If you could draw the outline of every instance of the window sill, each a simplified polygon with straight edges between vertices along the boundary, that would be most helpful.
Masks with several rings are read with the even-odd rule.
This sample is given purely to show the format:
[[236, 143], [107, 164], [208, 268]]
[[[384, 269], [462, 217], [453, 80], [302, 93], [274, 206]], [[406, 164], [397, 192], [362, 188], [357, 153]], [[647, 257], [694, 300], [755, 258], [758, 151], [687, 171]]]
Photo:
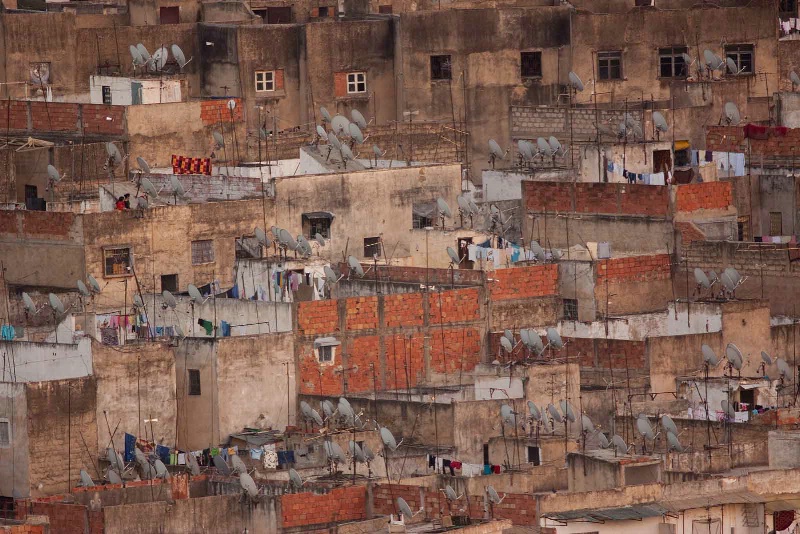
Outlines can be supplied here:
[[211, 265], [215, 264], [215, 261], [209, 261], [211, 262], [196, 263], [192, 263], [192, 266], [195, 267], [203, 266], [207, 265]]
[[105, 274], [104, 273], [103, 278], [124, 278], [133, 277], [133, 273], [126, 273], [124, 274]]
[[334, 99], [338, 102], [353, 101], [369, 101], [370, 99], [369, 93], [365, 92], [366, 93], [358, 93], [348, 94], [343, 96], [339, 96]]
[[452, 82], [452, 78], [438, 78], [436, 79], [431, 79], [431, 84], [435, 84], [433, 85], [440, 84], [448, 83]]
[[274, 100], [286, 97], [286, 90], [275, 90], [273, 91], [256, 91], [255, 96], [256, 100]]
[[542, 76], [540, 75], [538, 76], [521, 76], [522, 81], [525, 82], [541, 82], [542, 80]]

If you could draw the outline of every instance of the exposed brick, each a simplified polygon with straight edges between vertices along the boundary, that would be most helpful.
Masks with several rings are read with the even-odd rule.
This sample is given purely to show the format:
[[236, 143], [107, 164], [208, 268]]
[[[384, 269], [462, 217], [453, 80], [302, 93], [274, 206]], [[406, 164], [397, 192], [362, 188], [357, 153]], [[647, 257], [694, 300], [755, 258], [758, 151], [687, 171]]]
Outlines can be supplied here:
[[569, 212], [605, 214], [619, 214], [663, 217], [667, 215], [669, 206], [669, 192], [667, 186], [653, 186], [638, 184], [594, 183], [575, 183], [523, 181], [521, 187], [526, 210], [540, 212]]
[[236, 98], [232, 98], [236, 103], [232, 116], [227, 104], [230, 98], [216, 99], [205, 100], [201, 102], [201, 119], [204, 125], [208, 126], [216, 124], [221, 121], [230, 122], [232, 117], [234, 122], [239, 122], [243, 120], [242, 102]]
[[620, 282], [664, 280], [671, 279], [671, 260], [669, 255], [665, 254], [658, 255], [634, 256], [603, 260], [596, 263], [597, 279], [598, 284], [602, 283], [607, 279], [611, 282]]
[[281, 524], [283, 528], [301, 527], [339, 522], [355, 521], [366, 518], [366, 486], [352, 486], [335, 489], [326, 494], [316, 494], [308, 492], [293, 494], [285, 494], [281, 496]]
[[695, 184], [679, 185], [676, 189], [676, 210], [680, 212], [690, 212], [702, 209], [727, 209], [732, 206], [733, 202], [732, 182], [718, 182], [704, 182]]
[[490, 292], [492, 301], [541, 297], [558, 294], [558, 268], [556, 264], [539, 265], [496, 270], [493, 275], [495, 281], [490, 283]]

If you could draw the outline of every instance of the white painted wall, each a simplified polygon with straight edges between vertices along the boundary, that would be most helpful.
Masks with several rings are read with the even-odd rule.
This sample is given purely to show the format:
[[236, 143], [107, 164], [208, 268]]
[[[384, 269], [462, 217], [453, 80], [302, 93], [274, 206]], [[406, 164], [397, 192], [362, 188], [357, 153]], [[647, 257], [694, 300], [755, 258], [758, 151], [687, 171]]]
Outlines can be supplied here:
[[477, 376], [476, 375], [474, 386], [475, 400], [519, 399], [524, 397], [524, 390], [522, 380], [518, 377]]
[[112, 105], [133, 105], [132, 83], [136, 82], [142, 84], [142, 94], [141, 104], [150, 104], [180, 102], [182, 101], [181, 81], [173, 79], [139, 79], [115, 76], [90, 76], [90, 103], [95, 104], [103, 104], [102, 87], [106, 86], [111, 87]]
[[6, 362], [13, 362], [14, 366], [5, 365], [0, 372], [0, 382], [31, 382], [77, 378], [92, 375], [92, 358], [91, 341], [88, 337], [84, 337], [76, 344], [56, 343], [41, 343], [14, 341], [10, 342], [0, 342], [0, 357]]

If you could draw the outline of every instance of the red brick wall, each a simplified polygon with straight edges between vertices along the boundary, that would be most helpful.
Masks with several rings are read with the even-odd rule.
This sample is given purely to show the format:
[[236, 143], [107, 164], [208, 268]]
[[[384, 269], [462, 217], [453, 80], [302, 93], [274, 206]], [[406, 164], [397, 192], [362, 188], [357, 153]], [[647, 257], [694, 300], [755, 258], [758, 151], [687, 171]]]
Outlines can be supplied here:
[[347, 330], [354, 330], [373, 329], [377, 328], [378, 322], [378, 298], [374, 297], [359, 297], [346, 299], [346, 326]]
[[[90, 104], [82, 104], [82, 119], [83, 125], [87, 133], [100, 133], [116, 135], [124, 134], [126, 129], [124, 120], [125, 116], [125, 106], [117, 106]], [[112, 120], [106, 120], [109, 116]]]
[[[217, 99], [205, 100], [201, 102], [201, 118], [205, 126], [217, 124], [221, 120], [227, 122], [231, 121], [231, 113], [227, 106], [227, 104], [230, 98]], [[240, 99], [234, 98], [237, 104], [233, 113], [233, 120], [238, 122], [243, 120], [243, 116], [242, 103]]]
[[594, 213], [657, 216], [662, 217], [667, 215], [669, 207], [669, 192], [667, 186], [653, 186], [637, 184], [577, 183], [522, 181], [523, 197], [526, 210], [556, 212], [572, 211], [580, 213]]
[[329, 493], [320, 495], [307, 492], [296, 494], [285, 494], [281, 496], [282, 528], [289, 528], [359, 520], [366, 518], [366, 486], [353, 486], [333, 490]]
[[732, 182], [721, 182], [706, 182], [694, 184], [680, 185], [676, 187], [676, 210], [680, 212], [689, 212], [704, 209], [728, 209], [733, 203]]
[[86, 519], [87, 506], [49, 502], [45, 502], [33, 501], [30, 506], [30, 513], [33, 515], [48, 515], [51, 531], [60, 534], [84, 534], [88, 525]]
[[501, 269], [494, 272], [492, 276], [497, 281], [489, 282], [492, 301], [540, 297], [558, 294], [558, 268], [556, 264], [546, 264], [527, 267]]
[[430, 317], [430, 323], [448, 323], [472, 321], [480, 318], [480, 313], [479, 290], [475, 288], [457, 290], [443, 291], [428, 294], [429, 313]]
[[67, 103], [41, 102], [29, 101], [32, 129], [40, 131], [74, 131], [78, 129], [78, 104]]
[[[503, 499], [501, 503], [496, 505], [490, 505], [489, 510], [489, 515], [494, 519], [510, 519], [514, 525], [528, 526], [532, 526], [536, 525], [536, 499], [532, 495], [524, 494], [503, 494], [501, 491], [500, 495]], [[472, 518], [476, 519], [480, 519], [484, 517], [484, 495], [474, 495], [470, 496], [471, 504], [469, 511]]]
[[298, 305], [297, 322], [299, 331], [304, 334], [309, 335], [332, 333], [336, 331], [339, 325], [338, 308], [338, 300], [322, 300], [320, 301], [300, 302]]
[[598, 283], [604, 282], [607, 277], [610, 282], [637, 282], [669, 279], [671, 275], [670, 256], [666, 254], [655, 255], [626, 257], [600, 261], [596, 264], [597, 278]]
[[334, 72], [334, 95], [337, 97], [343, 97], [347, 96], [347, 72]]
[[386, 354], [386, 386], [390, 389], [403, 389], [416, 386], [420, 377], [424, 377], [425, 373], [424, 350], [424, 336], [421, 332], [408, 336], [396, 335], [385, 338]]
[[431, 367], [434, 371], [442, 373], [459, 373], [463, 371], [472, 371], [480, 361], [480, 347], [481, 343], [480, 332], [477, 328], [463, 327], [465, 328], [431, 329], [430, 333], [431, 343], [430, 353]]
[[385, 322], [387, 327], [400, 327], [419, 326], [424, 324], [423, 294], [419, 293], [408, 293], [410, 294], [388, 295], [384, 297], [384, 312]]
[[38, 239], [56, 239], [60, 240], [67, 237], [76, 217], [74, 214], [65, 212], [48, 212], [28, 211], [23, 214], [23, 232], [26, 237], [35, 237]]
[[[81, 104], [57, 102], [19, 101], [0, 101], [0, 131], [8, 128], [15, 130], [28, 130], [28, 119], [30, 118], [31, 130], [38, 131], [81, 132], [85, 128], [86, 133], [97, 133], [115, 135], [122, 135], [126, 132], [125, 115], [125, 107], [93, 104]], [[111, 117], [111, 122], [106, 118]]]
[[796, 153], [791, 150], [800, 144], [800, 128], [788, 129], [785, 136], [777, 136], [772, 134], [766, 139], [745, 139], [743, 127], [719, 126], [712, 126], [707, 128], [706, 137], [706, 149], [714, 151], [737, 152], [747, 153], [749, 151], [751, 155], [778, 156], [792, 157]]
[[[421, 508], [420, 490], [419, 486], [395, 484], [381, 484], [375, 486], [373, 492], [373, 509], [376, 514], [383, 515], [397, 514], [395, 503], [398, 497], [402, 497], [408, 504], [412, 511], [416, 513]], [[426, 505], [428, 499], [426, 494]]]
[[684, 246], [694, 241], [705, 241], [707, 236], [692, 222], [681, 222], [679, 223], [675, 223], [675, 227], [679, 232], [681, 236], [681, 242]]
[[0, 102], [0, 129], [15, 129], [28, 130], [28, 119], [27, 102], [14, 100], [4, 100]]

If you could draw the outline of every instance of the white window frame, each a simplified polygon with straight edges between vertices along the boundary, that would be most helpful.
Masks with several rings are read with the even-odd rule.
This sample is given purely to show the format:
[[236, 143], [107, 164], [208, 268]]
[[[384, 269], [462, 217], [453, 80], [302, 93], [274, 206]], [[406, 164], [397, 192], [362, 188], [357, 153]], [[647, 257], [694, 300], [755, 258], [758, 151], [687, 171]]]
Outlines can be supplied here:
[[8, 443], [0, 442], [0, 448], [11, 448], [13, 441], [13, 434], [11, 420], [8, 418], [0, 418], [0, 423], [4, 423], [7, 424], [8, 432]]
[[[366, 81], [366, 73], [361, 71], [359, 72], [349, 72], [347, 75], [347, 94], [362, 94], [367, 92]], [[359, 85], [363, 86], [362, 90], [359, 90]]]
[[[314, 341], [314, 353], [317, 363], [322, 366], [326, 366], [333, 365], [336, 360], [336, 356], [337, 348], [340, 344], [340, 342], [334, 338], [330, 337], [326, 337], [324, 338], [319, 338]], [[325, 358], [325, 353], [329, 351], [330, 359]]]
[[255, 91], [259, 93], [266, 92], [275, 92], [275, 71], [257, 70], [259, 71], [255, 71]]

